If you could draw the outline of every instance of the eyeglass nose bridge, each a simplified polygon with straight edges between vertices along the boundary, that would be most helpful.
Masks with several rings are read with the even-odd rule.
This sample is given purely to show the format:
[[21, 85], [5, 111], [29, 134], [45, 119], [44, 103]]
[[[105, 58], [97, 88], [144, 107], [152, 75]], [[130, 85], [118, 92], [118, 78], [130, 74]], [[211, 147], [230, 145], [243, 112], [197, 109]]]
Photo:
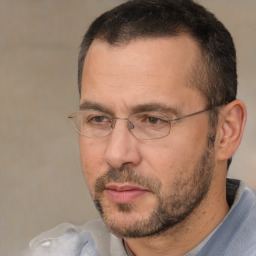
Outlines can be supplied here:
[[116, 122], [118, 119], [121, 120], [126, 120], [128, 123], [128, 129], [131, 130], [135, 128], [134, 124], [128, 119], [130, 118], [122, 118], [116, 117], [112, 117], [112, 121], [111, 128], [114, 129]]

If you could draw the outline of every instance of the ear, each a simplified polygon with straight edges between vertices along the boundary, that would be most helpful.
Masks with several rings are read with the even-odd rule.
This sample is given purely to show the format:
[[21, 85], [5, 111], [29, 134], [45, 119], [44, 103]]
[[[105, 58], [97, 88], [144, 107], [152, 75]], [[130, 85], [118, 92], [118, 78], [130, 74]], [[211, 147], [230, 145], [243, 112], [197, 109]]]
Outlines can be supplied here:
[[219, 122], [218, 127], [218, 131], [219, 133], [217, 146], [216, 150], [217, 154], [217, 160], [226, 160], [232, 157], [239, 145], [241, 141], [246, 121], [246, 108], [244, 104], [241, 100], [234, 100], [228, 104], [223, 107], [220, 112]]

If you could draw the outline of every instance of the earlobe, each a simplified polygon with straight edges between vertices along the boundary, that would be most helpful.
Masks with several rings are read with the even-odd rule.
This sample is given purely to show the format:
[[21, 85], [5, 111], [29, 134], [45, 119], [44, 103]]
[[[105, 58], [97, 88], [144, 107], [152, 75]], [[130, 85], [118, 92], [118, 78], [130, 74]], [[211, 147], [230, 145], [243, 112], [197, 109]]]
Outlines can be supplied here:
[[243, 133], [246, 120], [246, 108], [244, 104], [241, 100], [235, 100], [225, 106], [221, 111], [220, 116], [218, 128], [219, 132], [218, 155], [218, 160], [226, 160], [233, 156], [239, 145], [241, 141]]

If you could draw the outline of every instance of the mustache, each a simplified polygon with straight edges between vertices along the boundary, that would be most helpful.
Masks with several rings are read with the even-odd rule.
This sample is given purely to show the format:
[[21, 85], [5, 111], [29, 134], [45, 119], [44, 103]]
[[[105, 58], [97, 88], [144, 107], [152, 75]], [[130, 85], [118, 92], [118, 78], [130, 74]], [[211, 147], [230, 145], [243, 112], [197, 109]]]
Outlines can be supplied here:
[[155, 176], [154, 178], [150, 177], [146, 177], [142, 175], [136, 171], [127, 166], [121, 166], [123, 167], [117, 169], [115, 168], [111, 168], [103, 175], [97, 178], [95, 184], [95, 193], [97, 194], [101, 193], [105, 190], [106, 184], [111, 183], [109, 182], [122, 183], [129, 183], [133, 185], [137, 185], [143, 187], [147, 189], [153, 193], [158, 194], [160, 190], [161, 184], [161, 183]]

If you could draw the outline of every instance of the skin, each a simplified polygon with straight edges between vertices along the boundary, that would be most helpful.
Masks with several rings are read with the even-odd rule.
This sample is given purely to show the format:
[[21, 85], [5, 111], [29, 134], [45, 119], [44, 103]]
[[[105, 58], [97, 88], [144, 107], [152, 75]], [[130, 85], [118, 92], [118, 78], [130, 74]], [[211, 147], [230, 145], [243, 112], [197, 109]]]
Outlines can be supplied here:
[[[206, 101], [200, 92], [189, 85], [189, 77], [193, 64], [200, 52], [196, 43], [190, 36], [181, 35], [176, 37], [136, 40], [122, 46], [114, 47], [100, 41], [94, 41], [91, 45], [85, 60], [83, 72], [80, 108], [85, 108], [88, 102], [99, 105], [108, 113], [117, 117], [126, 117], [133, 112], [140, 106], [147, 104], [163, 104], [176, 111], [168, 111], [168, 115], [184, 115], [203, 110], [206, 105]], [[80, 150], [82, 167], [84, 176], [93, 198], [97, 197], [95, 190], [96, 181], [112, 168], [117, 172], [125, 172], [123, 167], [127, 167], [139, 176], [152, 181], [156, 180], [159, 185], [159, 193], [164, 200], [178, 191], [178, 195], [182, 198], [186, 192], [189, 194], [197, 189], [191, 181], [196, 174], [196, 171], [207, 146], [207, 139], [211, 129], [207, 112], [185, 119], [174, 124], [169, 135], [157, 140], [140, 140], [134, 137], [127, 128], [127, 121], [118, 120], [111, 134], [103, 138], [88, 138], [83, 136], [79, 137]], [[155, 235], [137, 238], [126, 237], [125, 241], [134, 254], [141, 256], [146, 255], [183, 255], [195, 247], [201, 241], [223, 220], [229, 209], [225, 195], [226, 163], [227, 159], [233, 155], [241, 140], [246, 115], [244, 106], [241, 101], [237, 100], [222, 108], [216, 132], [216, 138], [213, 152], [210, 157], [210, 164], [206, 169], [205, 181], [209, 182], [208, 191], [206, 195], [186, 218], [166, 230]], [[98, 198], [101, 202], [104, 213], [104, 220], [110, 231], [120, 236], [113, 225], [123, 232], [137, 224], [149, 219], [159, 203], [158, 199], [155, 193], [149, 189], [129, 202], [129, 209], [122, 210], [105, 189]], [[108, 183], [120, 186], [127, 185], [135, 185], [130, 181], [120, 181]]]

